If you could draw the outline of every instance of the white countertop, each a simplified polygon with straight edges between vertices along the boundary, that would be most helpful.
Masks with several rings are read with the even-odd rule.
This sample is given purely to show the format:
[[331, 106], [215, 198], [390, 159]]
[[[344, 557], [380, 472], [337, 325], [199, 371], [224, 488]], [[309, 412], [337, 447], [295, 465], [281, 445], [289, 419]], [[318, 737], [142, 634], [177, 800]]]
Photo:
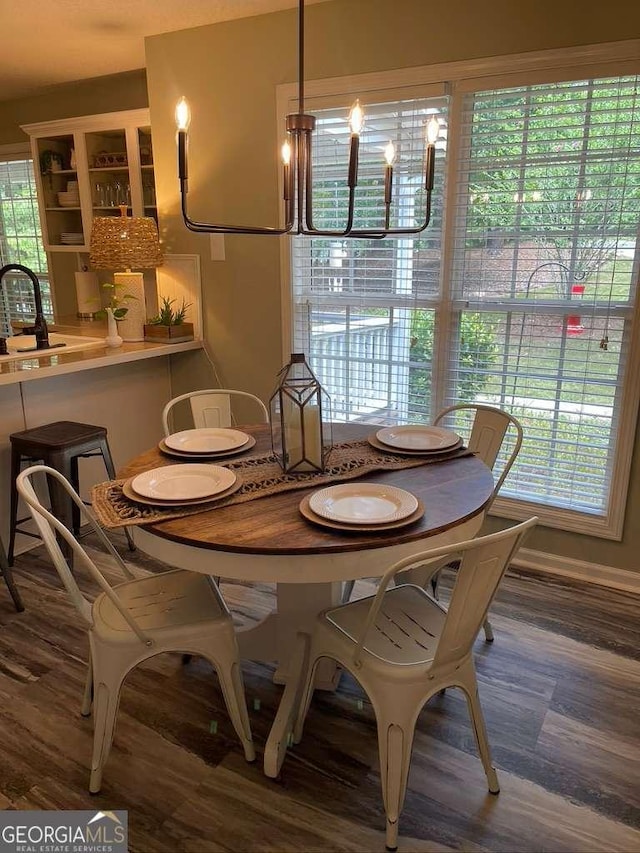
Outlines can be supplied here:
[[[0, 361], [0, 385], [12, 384], [40, 380], [55, 376], [100, 368], [118, 364], [169, 355], [203, 348], [203, 341], [194, 341], [180, 343], [128, 342], [117, 348], [94, 346], [90, 349], [65, 352], [63, 348], [50, 350], [48, 354], [36, 357], [17, 360]], [[49, 331], [56, 331], [93, 338], [101, 336], [105, 330], [96, 323], [64, 323], [49, 325]]]

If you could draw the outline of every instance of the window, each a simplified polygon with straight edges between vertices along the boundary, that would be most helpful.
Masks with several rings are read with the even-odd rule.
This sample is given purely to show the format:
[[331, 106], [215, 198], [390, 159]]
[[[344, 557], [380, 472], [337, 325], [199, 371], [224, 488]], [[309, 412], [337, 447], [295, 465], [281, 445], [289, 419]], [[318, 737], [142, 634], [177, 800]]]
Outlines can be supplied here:
[[[638, 78], [594, 79], [474, 93], [465, 102], [459, 189], [457, 200], [452, 290], [464, 306], [461, 319], [473, 308], [493, 347], [488, 375], [474, 397], [506, 407], [523, 423], [527, 439], [504, 494], [598, 514], [606, 511], [618, 433], [617, 420], [635, 290], [633, 266], [640, 211], [640, 122], [633, 117], [638, 108]], [[471, 373], [454, 351], [454, 364], [449, 382], [454, 397], [460, 397]]]
[[[414, 176], [422, 169], [423, 144], [420, 139], [426, 117], [435, 112], [441, 124], [431, 225], [416, 239], [366, 241], [296, 238], [293, 242], [293, 345], [306, 352], [333, 400], [333, 418], [383, 423], [430, 421], [442, 406], [461, 401], [488, 402], [508, 409], [524, 424], [525, 445], [501, 491], [501, 510], [516, 516], [534, 509], [547, 523], [614, 537], [621, 535], [622, 513], [613, 519], [612, 504], [626, 488], [620, 446], [631, 441], [638, 391], [630, 397], [625, 385], [638, 271], [637, 238], [640, 219], [640, 78], [577, 76], [570, 80], [531, 85], [481, 87], [481, 83], [449, 86], [450, 96], [366, 103], [367, 122], [360, 146], [365, 152], [359, 191], [368, 217], [380, 217], [382, 150], [390, 138], [400, 148], [393, 204], [400, 221], [411, 222], [420, 202]], [[314, 171], [323, 188], [316, 218], [332, 226], [340, 220], [345, 154], [335, 129], [337, 112], [335, 108], [314, 110], [319, 122]]]
[[[47, 319], [53, 319], [53, 310], [51, 298], [46, 255], [44, 251], [39, 221], [33, 161], [24, 155], [0, 155], [0, 264], [19, 263], [33, 270], [40, 280], [42, 292], [44, 313]], [[10, 334], [10, 320], [32, 320], [35, 312], [33, 291], [30, 281], [21, 275], [9, 273], [4, 277], [0, 294], [0, 334]]]
[[[295, 294], [296, 340], [305, 349], [332, 399], [333, 416], [337, 420], [375, 419], [381, 423], [429, 419], [429, 364], [422, 337], [413, 345], [421, 330], [432, 338], [433, 312], [416, 310], [419, 303], [434, 306], [438, 297], [440, 273], [440, 230], [443, 180], [440, 159], [445, 153], [447, 99], [442, 96], [421, 100], [367, 106], [367, 118], [360, 145], [359, 214], [355, 227], [373, 227], [384, 219], [384, 175], [382, 151], [390, 139], [395, 143], [398, 155], [394, 169], [395, 198], [391, 226], [424, 218], [424, 125], [432, 115], [439, 115], [442, 139], [438, 149], [433, 222], [419, 240], [354, 240], [298, 238], [294, 243]], [[319, 226], [338, 229], [346, 217], [345, 149], [348, 137], [343, 115], [333, 110], [319, 112], [314, 153], [314, 216]]]

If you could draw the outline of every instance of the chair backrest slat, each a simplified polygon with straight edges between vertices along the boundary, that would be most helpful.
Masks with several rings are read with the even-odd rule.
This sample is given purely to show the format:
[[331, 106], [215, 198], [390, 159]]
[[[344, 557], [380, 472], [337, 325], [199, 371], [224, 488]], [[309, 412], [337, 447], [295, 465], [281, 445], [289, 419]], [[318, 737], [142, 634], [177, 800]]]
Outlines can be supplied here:
[[193, 396], [189, 399], [193, 419], [194, 427], [199, 428], [207, 427], [211, 428], [222, 427], [230, 427], [232, 423], [231, 413], [230, 396], [226, 394], [216, 394], [214, 395], [201, 395]]

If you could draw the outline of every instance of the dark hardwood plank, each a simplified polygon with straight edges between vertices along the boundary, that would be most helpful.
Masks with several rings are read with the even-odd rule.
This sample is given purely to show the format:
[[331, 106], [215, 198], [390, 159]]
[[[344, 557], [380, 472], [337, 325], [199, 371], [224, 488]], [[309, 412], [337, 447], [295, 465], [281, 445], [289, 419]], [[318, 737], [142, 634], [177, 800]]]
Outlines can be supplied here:
[[[158, 656], [130, 674], [123, 691], [115, 739], [99, 797], [87, 794], [92, 723], [79, 715], [87, 649], [86, 635], [41, 548], [17, 559], [16, 576], [27, 610], [18, 615], [7, 594], [0, 601], [0, 808], [128, 808], [132, 853], [240, 851], [370, 851], [384, 848], [384, 822], [379, 785], [375, 723], [372, 709], [352, 677], [344, 677], [337, 694], [316, 693], [301, 744], [289, 751], [279, 782], [262, 776], [260, 764], [247, 765], [227, 717], [217, 680], [209, 664], [197, 659], [184, 667], [178, 655]], [[511, 573], [505, 579], [491, 613], [497, 640], [490, 646], [480, 638], [475, 646], [480, 692], [502, 789], [499, 797], [488, 796], [462, 696], [455, 689], [433, 699], [418, 720], [407, 800], [401, 821], [401, 851], [634, 851], [640, 849], [640, 775], [637, 758], [640, 730], [637, 711], [640, 682], [638, 597], [554, 580], [538, 574]], [[243, 667], [252, 727], [260, 758], [281, 694], [267, 666], [245, 661]], [[271, 587], [223, 583], [222, 589], [238, 624], [252, 623], [269, 611], [275, 598]], [[132, 559], [152, 569], [160, 567], [138, 553]], [[355, 594], [369, 593], [375, 586], [360, 580]], [[453, 575], [445, 573], [441, 592], [445, 600]]]

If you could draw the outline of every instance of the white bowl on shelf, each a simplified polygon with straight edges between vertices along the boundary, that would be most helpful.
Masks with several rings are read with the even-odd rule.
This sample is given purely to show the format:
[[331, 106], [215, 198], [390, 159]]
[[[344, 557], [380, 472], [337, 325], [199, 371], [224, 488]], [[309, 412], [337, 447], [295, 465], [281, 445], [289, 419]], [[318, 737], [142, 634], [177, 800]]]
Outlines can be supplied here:
[[57, 196], [58, 198], [58, 204], [63, 207], [78, 207], [80, 203], [79, 196], [77, 192], [71, 192], [67, 191], [65, 192], [58, 192]]

